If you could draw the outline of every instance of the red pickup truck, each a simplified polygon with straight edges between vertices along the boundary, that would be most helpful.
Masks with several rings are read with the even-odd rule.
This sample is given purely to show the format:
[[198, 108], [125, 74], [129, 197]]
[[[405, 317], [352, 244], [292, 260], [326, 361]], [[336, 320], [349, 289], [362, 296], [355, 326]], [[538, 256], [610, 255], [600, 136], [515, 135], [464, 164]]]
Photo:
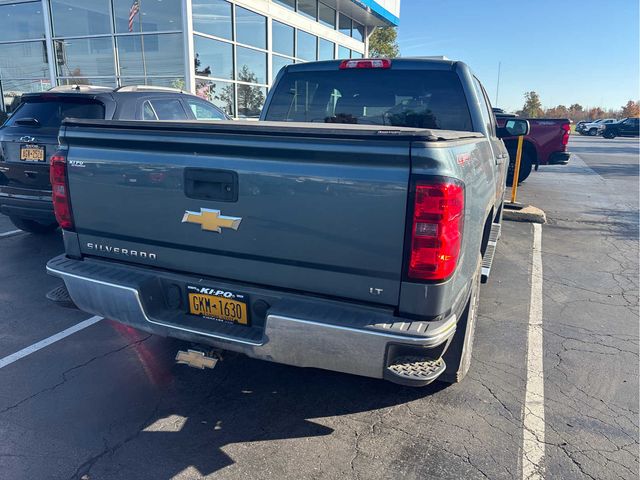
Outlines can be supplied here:
[[[530, 175], [532, 168], [538, 169], [539, 165], [558, 164], [567, 164], [571, 155], [567, 150], [570, 128], [570, 119], [554, 119], [528, 118], [530, 125], [530, 133], [525, 136], [519, 176], [519, 182], [523, 181]], [[511, 185], [514, 168], [517, 145], [517, 137], [503, 138], [510, 156], [510, 164], [506, 184]], [[499, 127], [503, 126], [508, 119], [517, 116], [512, 114], [507, 114], [499, 109], [493, 109]]]

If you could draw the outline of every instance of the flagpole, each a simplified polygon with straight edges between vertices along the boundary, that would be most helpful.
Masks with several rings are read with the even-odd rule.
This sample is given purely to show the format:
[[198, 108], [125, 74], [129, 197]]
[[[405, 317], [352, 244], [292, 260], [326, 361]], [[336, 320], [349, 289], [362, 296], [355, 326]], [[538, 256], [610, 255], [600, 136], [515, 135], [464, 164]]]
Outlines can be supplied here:
[[142, 21], [142, 13], [141, 0], [138, 0], [138, 7], [139, 11], [138, 11], [140, 31], [140, 35], [142, 58], [143, 66], [144, 82], [146, 86], [147, 77], [146, 56], [145, 57], [144, 39]]

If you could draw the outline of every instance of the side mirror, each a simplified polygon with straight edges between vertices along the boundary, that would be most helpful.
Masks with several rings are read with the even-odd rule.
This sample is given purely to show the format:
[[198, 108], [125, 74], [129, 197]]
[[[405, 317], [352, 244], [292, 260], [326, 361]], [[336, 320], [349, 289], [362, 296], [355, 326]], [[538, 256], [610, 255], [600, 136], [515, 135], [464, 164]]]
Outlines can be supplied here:
[[503, 127], [499, 128], [497, 133], [499, 137], [525, 136], [529, 134], [530, 130], [530, 125], [528, 121], [524, 119], [512, 118], [514, 119], [508, 119]]

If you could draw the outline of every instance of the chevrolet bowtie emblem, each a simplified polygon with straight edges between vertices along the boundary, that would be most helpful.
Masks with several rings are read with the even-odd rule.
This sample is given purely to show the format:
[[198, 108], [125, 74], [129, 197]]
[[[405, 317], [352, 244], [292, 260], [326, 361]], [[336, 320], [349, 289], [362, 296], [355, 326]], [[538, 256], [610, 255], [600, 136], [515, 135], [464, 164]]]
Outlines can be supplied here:
[[201, 224], [201, 230], [214, 231], [221, 234], [222, 228], [229, 228], [237, 230], [243, 218], [239, 217], [223, 216], [219, 210], [201, 208], [200, 212], [186, 211], [182, 219], [182, 223], [190, 223]]

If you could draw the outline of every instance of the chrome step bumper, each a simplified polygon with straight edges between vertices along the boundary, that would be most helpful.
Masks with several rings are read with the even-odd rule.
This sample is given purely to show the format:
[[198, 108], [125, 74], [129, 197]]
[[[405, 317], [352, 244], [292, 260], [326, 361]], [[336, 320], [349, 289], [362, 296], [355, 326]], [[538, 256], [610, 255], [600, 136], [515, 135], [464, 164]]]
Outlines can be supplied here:
[[[388, 314], [371, 313], [366, 309], [359, 311], [350, 304], [340, 307], [334, 302], [291, 295], [272, 303], [265, 316], [264, 325], [257, 332], [241, 336], [236, 333], [248, 327], [216, 323], [207, 329], [195, 328], [189, 321], [190, 315], [179, 311], [172, 317], [151, 314], [159, 310], [148, 303], [158, 300], [157, 285], [162, 272], [149, 272], [142, 268], [69, 259], [63, 255], [52, 259], [47, 266], [48, 273], [63, 280], [74, 303], [82, 310], [127, 324], [148, 332], [243, 353], [251, 357], [296, 366], [318, 368], [383, 379], [387, 367], [394, 363], [396, 350], [401, 355], [434, 355], [439, 358], [456, 330], [456, 315], [434, 322], [403, 320]], [[364, 317], [376, 319], [365, 325], [359, 320]], [[334, 320], [339, 317], [340, 324], [331, 322], [332, 311]]]

